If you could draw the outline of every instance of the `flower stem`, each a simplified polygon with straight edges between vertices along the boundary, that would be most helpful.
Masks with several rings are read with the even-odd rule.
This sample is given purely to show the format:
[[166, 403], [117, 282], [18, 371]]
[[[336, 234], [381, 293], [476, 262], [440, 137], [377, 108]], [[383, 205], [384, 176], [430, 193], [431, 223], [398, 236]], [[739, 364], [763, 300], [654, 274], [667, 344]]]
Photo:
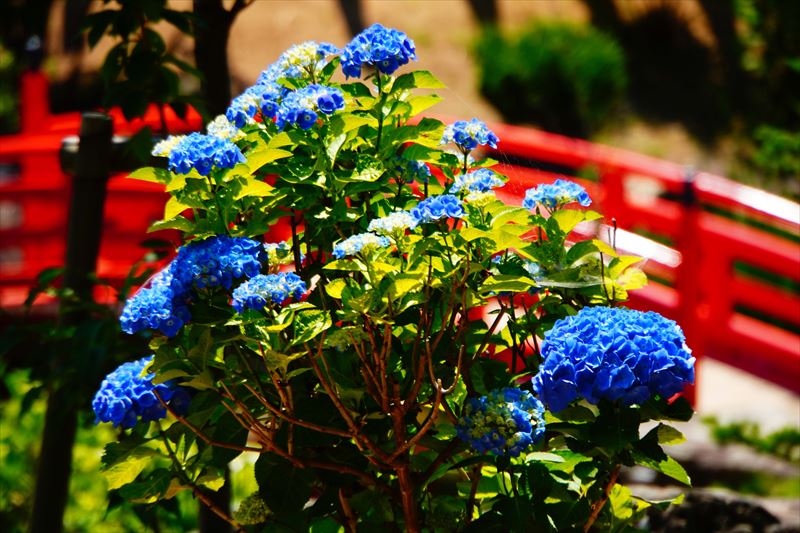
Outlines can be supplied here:
[[604, 489], [602, 497], [593, 504], [591, 508], [591, 513], [589, 518], [584, 526], [583, 531], [585, 533], [589, 532], [599, 516], [602, 509], [608, 500], [611, 491], [617, 480], [621, 467], [620, 465], [616, 465], [611, 473], [608, 481]]

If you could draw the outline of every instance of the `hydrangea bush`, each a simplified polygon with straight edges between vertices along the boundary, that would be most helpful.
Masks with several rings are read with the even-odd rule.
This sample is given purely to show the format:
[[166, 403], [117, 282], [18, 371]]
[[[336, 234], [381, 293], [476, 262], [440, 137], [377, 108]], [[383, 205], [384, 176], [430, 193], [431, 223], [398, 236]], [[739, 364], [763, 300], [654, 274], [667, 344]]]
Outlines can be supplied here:
[[622, 255], [600, 240], [576, 240], [575, 226], [600, 219], [581, 185], [563, 180], [530, 189], [516, 206], [497, 199], [496, 192], [507, 180], [483, 150], [502, 148], [502, 141], [478, 118], [449, 125], [419, 115], [437, 102], [440, 83], [430, 72], [400, 70], [416, 58], [413, 41], [403, 32], [373, 25], [341, 49], [308, 41], [287, 51], [202, 132], [166, 140], [154, 149], [164, 167], [139, 169], [130, 177], [163, 184], [170, 195], [163, 217], [151, 230], [178, 230], [183, 240], [174, 258], [127, 302], [120, 318], [124, 331], [149, 337], [153, 356], [111, 374], [94, 400], [97, 420], [129, 428], [128, 442], [111, 444], [104, 460], [111, 486], [127, 498], [154, 503], [187, 489], [212, 506], [204, 491], [222, 486], [227, 463], [241, 454], [254, 454], [257, 489], [236, 511], [213, 509], [240, 531], [552, 531], [627, 530], [650, 504], [616, 482], [621, 465], [641, 464], [687, 483], [686, 473], [660, 446], [680, 441], [680, 432], [660, 422], [642, 437], [638, 427], [648, 420], [689, 419], [692, 410], [676, 393], [693, 380], [693, 361], [678, 325], [657, 315], [619, 308], [627, 293], [647, 282], [634, 257]]

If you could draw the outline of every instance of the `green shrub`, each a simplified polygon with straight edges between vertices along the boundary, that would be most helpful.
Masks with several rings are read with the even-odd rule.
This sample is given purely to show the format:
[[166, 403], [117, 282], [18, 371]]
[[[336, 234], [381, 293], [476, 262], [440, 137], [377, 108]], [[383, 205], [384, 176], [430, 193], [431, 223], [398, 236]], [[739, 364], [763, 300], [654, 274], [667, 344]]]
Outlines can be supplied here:
[[477, 60], [480, 67], [480, 91], [502, 113], [505, 120], [512, 123], [535, 123], [548, 130], [576, 136], [587, 136], [607, 122], [624, 97], [627, 85], [624, 54], [614, 39], [589, 27], [557, 22], [534, 25], [516, 37], [509, 37], [490, 29], [481, 36], [475, 49]]
[[752, 161], [756, 168], [768, 177], [787, 179], [795, 179], [800, 177], [800, 133], [762, 125], [755, 130], [754, 137], [757, 144], [757, 150], [753, 156]]

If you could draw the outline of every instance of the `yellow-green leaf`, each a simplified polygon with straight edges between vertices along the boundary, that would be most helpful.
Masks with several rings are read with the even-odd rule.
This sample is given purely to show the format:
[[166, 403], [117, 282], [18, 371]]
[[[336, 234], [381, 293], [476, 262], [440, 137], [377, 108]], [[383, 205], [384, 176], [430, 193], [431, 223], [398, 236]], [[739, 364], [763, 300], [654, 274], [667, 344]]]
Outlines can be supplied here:
[[185, 210], [191, 207], [191, 206], [181, 203], [175, 196], [170, 197], [165, 206], [164, 216], [164, 220], [168, 220], [174, 218]]
[[325, 285], [325, 289], [328, 295], [336, 299], [341, 299], [343, 289], [347, 284], [346, 279], [336, 279]]
[[134, 449], [129, 452], [124, 460], [116, 463], [105, 469], [103, 474], [107, 481], [109, 490], [117, 489], [122, 486], [134, 481], [137, 477], [152, 461], [153, 456], [158, 454], [153, 450], [139, 447]]
[[258, 179], [252, 177], [247, 179], [246, 184], [242, 186], [241, 190], [235, 195], [235, 199], [238, 200], [247, 196], [258, 196], [262, 197], [272, 195], [273, 187], [267, 183]]
[[129, 174], [128, 174], [127, 178], [156, 183], [165, 184], [170, 182], [172, 175], [168, 170], [152, 167], [144, 167], [136, 170]]

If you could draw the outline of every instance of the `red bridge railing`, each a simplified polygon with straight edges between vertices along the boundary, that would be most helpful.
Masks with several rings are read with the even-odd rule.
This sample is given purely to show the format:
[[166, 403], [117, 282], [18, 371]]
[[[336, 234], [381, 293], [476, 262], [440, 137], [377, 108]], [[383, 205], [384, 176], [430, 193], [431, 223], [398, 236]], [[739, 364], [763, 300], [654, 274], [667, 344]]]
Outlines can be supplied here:
[[[695, 173], [675, 164], [631, 152], [530, 129], [498, 124], [491, 125], [502, 141], [491, 155], [500, 161], [500, 171], [511, 179], [499, 194], [517, 203], [529, 187], [566, 175], [584, 184], [608, 222], [614, 217], [619, 228], [615, 242], [620, 249], [646, 257], [651, 283], [644, 289], [632, 292], [630, 306], [655, 310], [680, 322], [696, 355], [708, 355], [800, 394], [800, 204], [703, 172]], [[22, 134], [0, 137], [0, 303], [4, 308], [21, 304], [36, 274], [45, 267], [63, 264], [69, 184], [59, 165], [58, 155], [63, 137], [78, 131], [79, 114], [50, 115], [46, 107], [46, 80], [33, 73], [23, 81]], [[98, 276], [119, 280], [142, 252], [137, 244], [144, 239], [147, 226], [161, 217], [166, 196], [158, 185], [115, 177], [110, 180]], [[157, 108], [151, 108], [143, 119], [129, 122], [118, 112], [112, 112], [116, 134], [133, 133], [146, 124], [157, 130], [162, 123]], [[201, 128], [200, 117], [191, 111], [184, 121], [165, 109], [168, 126], [172, 132], [193, 131]], [[609, 239], [609, 227], [601, 225], [579, 229]]]

